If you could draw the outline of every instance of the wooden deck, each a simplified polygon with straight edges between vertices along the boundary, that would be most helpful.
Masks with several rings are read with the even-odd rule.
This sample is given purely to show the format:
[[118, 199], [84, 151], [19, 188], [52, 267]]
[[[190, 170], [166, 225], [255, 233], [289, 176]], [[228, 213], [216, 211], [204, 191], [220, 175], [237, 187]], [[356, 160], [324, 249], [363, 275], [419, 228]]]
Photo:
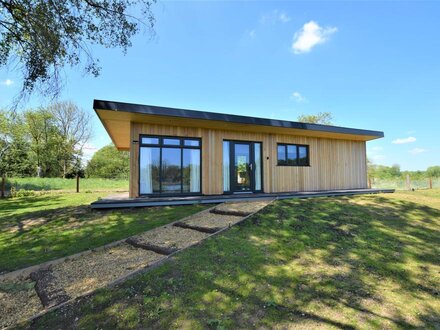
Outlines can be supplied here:
[[141, 198], [129, 198], [127, 194], [120, 194], [109, 196], [106, 198], [91, 203], [91, 209], [97, 209], [127, 208], [142, 207], [164, 206], [177, 205], [204, 204], [212, 204], [221, 203], [229, 201], [254, 201], [268, 199], [306, 198], [334, 196], [342, 196], [366, 194], [389, 193], [393, 193], [395, 189], [345, 189], [343, 190], [333, 190], [319, 191], [299, 192], [277, 193], [243, 194], [221, 195], [197, 196], [167, 197]]

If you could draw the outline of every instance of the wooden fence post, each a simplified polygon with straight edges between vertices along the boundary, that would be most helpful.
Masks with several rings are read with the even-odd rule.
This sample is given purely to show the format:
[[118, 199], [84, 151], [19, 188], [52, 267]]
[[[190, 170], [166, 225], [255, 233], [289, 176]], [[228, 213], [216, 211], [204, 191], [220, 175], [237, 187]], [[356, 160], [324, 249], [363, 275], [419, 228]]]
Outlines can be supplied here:
[[368, 177], [368, 186], [370, 190], [372, 187], [371, 177]]
[[5, 198], [5, 189], [6, 179], [4, 174], [2, 175], [1, 190], [1, 198]]
[[429, 180], [429, 189], [432, 189], [432, 177], [430, 177]]
[[78, 174], [77, 173], [76, 180], [76, 192], [79, 193], [79, 188], [80, 178]]
[[407, 174], [406, 179], [407, 190], [411, 190], [411, 183], [409, 174]]

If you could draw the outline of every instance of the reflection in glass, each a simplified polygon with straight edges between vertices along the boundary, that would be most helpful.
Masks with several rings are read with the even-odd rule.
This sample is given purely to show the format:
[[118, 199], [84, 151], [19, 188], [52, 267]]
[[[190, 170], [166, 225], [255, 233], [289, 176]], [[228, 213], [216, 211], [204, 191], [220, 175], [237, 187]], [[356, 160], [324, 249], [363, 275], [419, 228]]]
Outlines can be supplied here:
[[235, 143], [235, 172], [236, 186], [237, 190], [247, 191], [251, 189], [250, 184], [250, 173], [249, 169], [250, 161], [250, 148], [249, 144], [241, 144]]
[[184, 145], [187, 146], [193, 146], [197, 147], [200, 146], [200, 142], [199, 140], [185, 139], [184, 141]]
[[287, 164], [290, 165], [297, 165], [297, 149], [296, 145], [287, 145]]
[[140, 149], [140, 194], [149, 194], [153, 193], [160, 192], [159, 175], [160, 153], [160, 149], [156, 147], [154, 148], [148, 147], [144, 147]]
[[162, 148], [162, 175], [161, 179], [162, 183], [162, 193], [181, 193], [181, 148]]
[[278, 159], [278, 163], [279, 165], [283, 165], [286, 164], [286, 150], [285, 145], [278, 145], [277, 149]]
[[308, 162], [308, 157], [307, 150], [308, 148], [304, 146], [299, 146], [299, 165], [301, 165], [305, 166], [309, 165]]
[[223, 191], [228, 192], [226, 191], [230, 191], [230, 145], [229, 141], [223, 141]]
[[200, 149], [183, 149], [183, 192], [187, 192], [196, 193], [200, 192]]
[[159, 144], [159, 138], [157, 137], [143, 137], [141, 141], [142, 144]]
[[262, 189], [261, 180], [261, 143], [254, 143], [254, 152], [255, 172], [255, 190], [257, 190], [257, 191]]
[[163, 140], [163, 144], [166, 145], [180, 145], [180, 139], [164, 138]]

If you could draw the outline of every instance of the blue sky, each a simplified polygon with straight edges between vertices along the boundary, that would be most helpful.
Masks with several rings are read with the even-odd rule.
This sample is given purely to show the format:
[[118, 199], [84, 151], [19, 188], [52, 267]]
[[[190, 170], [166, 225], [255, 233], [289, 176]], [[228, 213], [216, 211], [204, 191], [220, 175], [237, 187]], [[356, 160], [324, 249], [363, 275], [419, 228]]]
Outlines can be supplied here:
[[[440, 164], [440, 23], [438, 17], [440, 2], [355, 1], [261, 2], [193, 2], [159, 2], [153, 8], [156, 18], [156, 35], [152, 40], [145, 34], [138, 35], [125, 57], [120, 50], [93, 48], [94, 55], [100, 58], [103, 73], [97, 78], [85, 76], [77, 69], [65, 69], [65, 87], [61, 98], [72, 100], [88, 111], [93, 112], [92, 105], [94, 98], [290, 120], [296, 120], [298, 115], [329, 111], [334, 115], [334, 125], [385, 131], [385, 138], [367, 143], [368, 156], [374, 163], [387, 165], [398, 164], [405, 170], [416, 170]], [[20, 77], [10, 70], [0, 70], [0, 106], [9, 106], [20, 87]], [[111, 141], [96, 116], [94, 122], [95, 132], [89, 146], [89, 153]], [[45, 102], [38, 97], [33, 97], [27, 105], [31, 107]]]

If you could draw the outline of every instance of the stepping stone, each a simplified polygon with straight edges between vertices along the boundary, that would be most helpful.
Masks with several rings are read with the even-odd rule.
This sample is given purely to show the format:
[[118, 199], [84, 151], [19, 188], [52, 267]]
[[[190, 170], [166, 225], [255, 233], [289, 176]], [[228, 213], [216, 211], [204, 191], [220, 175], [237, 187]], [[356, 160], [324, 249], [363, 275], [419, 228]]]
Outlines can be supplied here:
[[243, 217], [258, 211], [263, 208], [271, 202], [271, 200], [261, 200], [263, 201], [241, 202], [237, 202], [229, 203], [227, 202], [220, 205], [211, 210], [211, 213], [227, 215], [232, 215], [239, 216]]
[[44, 307], [47, 308], [55, 306], [64, 302], [70, 299], [70, 298], [67, 294], [63, 288], [61, 283], [57, 279], [54, 274], [52, 268], [38, 270], [30, 274], [31, 279], [36, 282], [35, 289]]
[[192, 245], [200, 241], [209, 235], [209, 234], [189, 229], [181, 228], [171, 225], [157, 228], [140, 235], [138, 235], [128, 240], [129, 244], [159, 253], [167, 255]]
[[229, 227], [241, 220], [243, 216], [236, 216], [217, 214], [210, 212], [203, 212], [189, 218], [189, 219], [179, 222], [175, 223], [174, 225], [179, 227], [192, 229], [208, 233], [214, 233], [226, 227]]

